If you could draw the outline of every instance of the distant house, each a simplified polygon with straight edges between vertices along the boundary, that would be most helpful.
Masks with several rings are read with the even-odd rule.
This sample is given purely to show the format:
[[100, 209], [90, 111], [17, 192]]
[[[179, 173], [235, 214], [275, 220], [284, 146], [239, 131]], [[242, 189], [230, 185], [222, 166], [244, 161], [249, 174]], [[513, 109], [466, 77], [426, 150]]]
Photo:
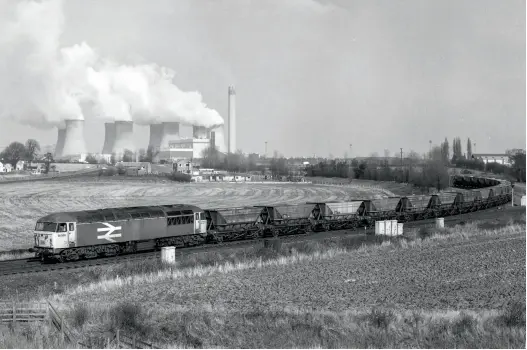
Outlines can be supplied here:
[[203, 177], [204, 176], [198, 175], [194, 176], [191, 177], [191, 182], [202, 182], [204, 180]]
[[13, 166], [9, 163], [4, 164], [3, 166], [5, 170], [5, 172], [9, 172], [8, 173], [13, 171]]
[[478, 159], [482, 161], [487, 164], [490, 163], [495, 163], [502, 164], [507, 166], [511, 166], [510, 159], [509, 161], [509, 156], [506, 154], [473, 154], [472, 157], [474, 159]]
[[152, 173], [152, 168], [151, 163], [147, 162], [118, 162], [116, 165], [117, 167], [124, 168], [126, 173], [129, 174], [127, 173], [138, 175], [143, 175]]
[[179, 160], [173, 164], [175, 172], [176, 171], [177, 172], [186, 174], [191, 175], [196, 167], [196, 166], [197, 165], [189, 160]]
[[4, 164], [0, 162], [0, 173], [5, 173], [6, 171], [7, 173], [6, 168]]
[[16, 163], [16, 170], [19, 171], [24, 170], [25, 166], [25, 161], [24, 161], [21, 160]]
[[242, 182], [251, 181], [251, 176], [247, 175], [242, 175], [238, 174], [234, 176], [234, 181], [238, 182]]

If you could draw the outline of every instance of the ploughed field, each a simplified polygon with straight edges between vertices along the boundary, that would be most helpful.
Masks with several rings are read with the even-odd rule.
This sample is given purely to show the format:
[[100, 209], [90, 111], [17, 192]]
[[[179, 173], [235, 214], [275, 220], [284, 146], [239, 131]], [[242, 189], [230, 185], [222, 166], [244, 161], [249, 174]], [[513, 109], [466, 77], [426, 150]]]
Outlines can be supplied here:
[[198, 275], [147, 279], [133, 283], [110, 283], [66, 293], [71, 300], [101, 303], [120, 301], [124, 294], [130, 302], [147, 303], [154, 300], [159, 303], [170, 303], [171, 307], [199, 307], [206, 304], [232, 311], [249, 312], [255, 309], [275, 309], [292, 308], [325, 310], [337, 312], [347, 309], [357, 309], [379, 306], [406, 309], [426, 309], [430, 310], [461, 309], [475, 310], [500, 308], [512, 300], [525, 300], [525, 268], [526, 260], [525, 233], [518, 228], [513, 231], [489, 236], [484, 235], [435, 241], [417, 247], [358, 250], [286, 264], [274, 264], [261, 269], [249, 268], [235, 269], [229, 272]]
[[297, 204], [309, 201], [347, 200], [351, 197], [364, 199], [389, 194], [384, 189], [359, 186], [331, 186], [308, 184], [223, 183], [191, 183], [123, 181], [105, 180], [101, 181], [89, 180], [87, 181], [44, 181], [32, 183], [16, 183], [0, 185], [0, 250], [7, 250], [30, 247], [32, 243], [32, 235], [36, 220], [41, 217], [53, 212], [86, 210], [110, 207], [135, 206], [184, 203], [196, 205], [203, 208], [211, 208], [280, 203]]

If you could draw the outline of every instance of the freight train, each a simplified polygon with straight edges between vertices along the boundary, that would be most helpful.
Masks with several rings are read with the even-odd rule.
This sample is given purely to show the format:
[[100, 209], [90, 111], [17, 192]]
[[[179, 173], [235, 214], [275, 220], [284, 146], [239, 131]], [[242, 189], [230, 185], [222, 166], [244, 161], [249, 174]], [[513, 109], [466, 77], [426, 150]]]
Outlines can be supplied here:
[[34, 235], [34, 247], [29, 250], [43, 261], [52, 260], [63, 262], [155, 250], [165, 246], [186, 247], [219, 242], [308, 233], [333, 230], [365, 228], [373, 227], [378, 220], [396, 220], [403, 222], [455, 215], [482, 210], [511, 202], [513, 188], [509, 182], [495, 179], [456, 176], [453, 180], [454, 192], [441, 192], [435, 195], [394, 197], [375, 199], [353, 199], [343, 202], [328, 201], [324, 202], [311, 202], [295, 205], [265, 205], [230, 208], [204, 209], [196, 206], [183, 204], [114, 208], [69, 212], [52, 213], [37, 220]]

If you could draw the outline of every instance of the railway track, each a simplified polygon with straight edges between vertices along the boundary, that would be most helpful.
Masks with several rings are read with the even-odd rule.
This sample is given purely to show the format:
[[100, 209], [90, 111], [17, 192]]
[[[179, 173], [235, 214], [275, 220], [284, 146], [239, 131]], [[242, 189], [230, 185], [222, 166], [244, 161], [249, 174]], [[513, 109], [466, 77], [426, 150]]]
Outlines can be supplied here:
[[[61, 263], [41, 263], [39, 259], [34, 258], [9, 260], [0, 261], [0, 275], [10, 275], [73, 269], [114, 264], [126, 262], [139, 261], [146, 259], [159, 259], [161, 254], [157, 251], [150, 251], [112, 257]], [[308, 241], [321, 240], [339, 238], [346, 236], [351, 237], [356, 237], [359, 242], [361, 239], [367, 244], [373, 244], [373, 240], [368, 242], [363, 239], [375, 231], [371, 229], [359, 229], [352, 231], [345, 230], [337, 231], [315, 232], [299, 235], [284, 236], [280, 237], [284, 244], [298, 243]], [[211, 251], [236, 249], [252, 247], [258, 244], [263, 244], [264, 238], [257, 239], [211, 244], [201, 246], [182, 248], [176, 250], [176, 257], [179, 257]], [[519, 207], [510, 208], [502, 209], [493, 208], [476, 212], [445, 217], [444, 219], [445, 225], [451, 225], [468, 221], [486, 219], [492, 218], [501, 213], [523, 213], [525, 208]], [[430, 226], [434, 224], [434, 219], [407, 222], [404, 227], [411, 228], [416, 228]], [[520, 236], [513, 238], [516, 239], [520, 238]]]

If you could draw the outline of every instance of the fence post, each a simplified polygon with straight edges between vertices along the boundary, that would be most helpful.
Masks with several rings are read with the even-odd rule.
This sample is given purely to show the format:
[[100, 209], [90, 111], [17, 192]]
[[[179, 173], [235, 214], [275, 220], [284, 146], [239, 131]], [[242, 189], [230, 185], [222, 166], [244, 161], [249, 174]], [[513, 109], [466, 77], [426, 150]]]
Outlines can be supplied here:
[[13, 320], [13, 325], [16, 321], [16, 305], [14, 301], [13, 302], [13, 312], [12, 310], [13, 314], [12, 316]]
[[117, 328], [116, 335], [117, 348], [120, 348], [120, 338], [119, 336], [120, 330], [118, 329]]
[[136, 349], [136, 337], [135, 332], [132, 338], [132, 348], [135, 349]]

